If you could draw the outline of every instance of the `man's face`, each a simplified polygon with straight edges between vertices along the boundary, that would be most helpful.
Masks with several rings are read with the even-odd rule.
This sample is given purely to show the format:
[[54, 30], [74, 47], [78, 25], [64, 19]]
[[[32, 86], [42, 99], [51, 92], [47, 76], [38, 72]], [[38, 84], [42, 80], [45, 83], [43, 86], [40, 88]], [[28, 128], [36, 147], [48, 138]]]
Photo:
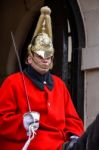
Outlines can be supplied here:
[[36, 53], [32, 52], [34, 53], [30, 53], [32, 54], [28, 56], [27, 60], [27, 64], [30, 64], [35, 70], [41, 74], [45, 74], [47, 72], [51, 69], [52, 69], [53, 65], [53, 56], [52, 56], [45, 58], [42, 57]]
[[48, 68], [52, 61], [52, 58], [50, 57], [44, 58], [39, 55], [35, 53], [33, 55], [33, 59], [35, 63], [42, 67], [44, 69]]

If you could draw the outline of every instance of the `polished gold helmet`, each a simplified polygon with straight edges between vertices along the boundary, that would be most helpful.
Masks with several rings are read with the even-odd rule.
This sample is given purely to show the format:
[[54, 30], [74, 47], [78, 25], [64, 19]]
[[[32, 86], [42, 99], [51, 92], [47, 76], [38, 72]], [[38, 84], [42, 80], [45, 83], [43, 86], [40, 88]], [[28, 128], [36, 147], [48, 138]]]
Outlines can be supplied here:
[[46, 7], [42, 7], [41, 10], [41, 14], [39, 18], [37, 26], [35, 31], [31, 42], [28, 47], [28, 54], [34, 53], [33, 52], [38, 54], [39, 55], [43, 58], [47, 58], [53, 56], [54, 54], [54, 50], [52, 40], [52, 33], [51, 20], [51, 16], [50, 18], [51, 11], [49, 7], [45, 6]]

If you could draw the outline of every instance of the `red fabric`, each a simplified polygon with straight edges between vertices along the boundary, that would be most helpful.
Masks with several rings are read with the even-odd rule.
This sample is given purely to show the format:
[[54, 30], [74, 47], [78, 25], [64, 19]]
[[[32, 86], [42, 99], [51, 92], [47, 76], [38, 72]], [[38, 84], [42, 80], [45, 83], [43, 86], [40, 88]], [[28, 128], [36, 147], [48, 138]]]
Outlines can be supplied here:
[[[80, 136], [83, 132], [83, 124], [76, 112], [72, 103], [70, 96], [66, 87], [61, 79], [55, 76], [53, 76], [54, 83], [54, 87], [52, 91], [50, 91], [45, 85], [44, 91], [40, 91], [27, 76], [24, 75], [27, 90], [31, 107], [32, 111], [38, 111], [40, 114], [40, 126], [35, 137], [32, 141], [28, 149], [29, 150], [57, 150], [61, 149], [62, 144], [69, 139], [69, 133], [71, 133]], [[5, 150], [10, 150], [12, 149], [17, 150], [21, 150], [27, 139], [26, 132], [23, 126], [23, 114], [27, 112], [28, 112], [28, 108], [27, 104], [26, 97], [22, 80], [22, 77], [20, 73], [16, 73], [8, 77], [4, 82], [1, 87], [0, 92], [0, 149]]]

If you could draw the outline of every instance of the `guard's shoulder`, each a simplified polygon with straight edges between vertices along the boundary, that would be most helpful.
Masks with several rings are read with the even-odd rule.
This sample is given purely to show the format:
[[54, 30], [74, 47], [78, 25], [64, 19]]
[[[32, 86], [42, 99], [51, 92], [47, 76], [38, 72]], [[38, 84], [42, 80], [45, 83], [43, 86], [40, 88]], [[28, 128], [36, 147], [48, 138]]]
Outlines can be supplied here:
[[61, 78], [57, 76], [52, 74], [53, 79], [56, 80], [60, 80], [58, 81], [63, 82]]
[[7, 80], [16, 79], [20, 77], [21, 73], [19, 72], [15, 73], [13, 73], [7, 76], [8, 77], [4, 80]]
[[52, 75], [53, 81], [54, 81], [54, 85], [57, 87], [60, 87], [64, 89], [68, 92], [69, 92], [68, 88], [65, 82], [59, 77], [55, 75]]
[[52, 75], [52, 77], [55, 83], [56, 82], [59, 84], [63, 84], [64, 85], [65, 84], [63, 80], [59, 77], [55, 75]]
[[15, 80], [17, 83], [18, 79], [19, 77], [20, 79], [20, 74], [21, 76], [20, 72], [16, 72], [18, 73], [13, 73], [7, 76], [3, 81], [1, 86], [5, 84], [10, 84], [14, 82]]

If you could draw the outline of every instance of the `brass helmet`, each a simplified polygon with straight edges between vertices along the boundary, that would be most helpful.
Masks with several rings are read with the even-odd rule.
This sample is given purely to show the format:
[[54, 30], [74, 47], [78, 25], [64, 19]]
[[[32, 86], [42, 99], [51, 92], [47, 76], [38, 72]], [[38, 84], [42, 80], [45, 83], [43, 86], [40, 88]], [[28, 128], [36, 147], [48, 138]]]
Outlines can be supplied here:
[[35, 31], [31, 42], [28, 47], [28, 54], [34, 53], [33, 52], [38, 54], [39, 55], [43, 58], [47, 58], [53, 56], [54, 54], [54, 50], [52, 40], [52, 34], [51, 19], [50, 15], [51, 13], [51, 9], [47, 6], [43, 7], [41, 9], [41, 14], [38, 21], [37, 26]]

